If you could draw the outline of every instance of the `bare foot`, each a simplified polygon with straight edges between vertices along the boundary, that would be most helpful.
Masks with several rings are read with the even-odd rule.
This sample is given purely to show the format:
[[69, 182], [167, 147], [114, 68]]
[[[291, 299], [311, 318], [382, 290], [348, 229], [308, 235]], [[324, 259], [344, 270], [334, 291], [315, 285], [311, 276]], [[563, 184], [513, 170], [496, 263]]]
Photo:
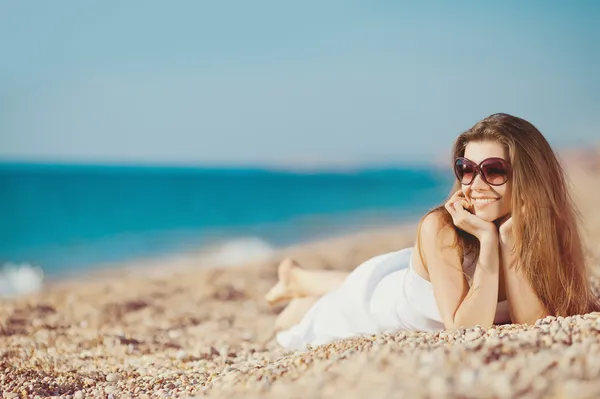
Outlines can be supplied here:
[[279, 280], [277, 284], [266, 293], [265, 298], [270, 305], [275, 305], [301, 296], [294, 275], [301, 267], [296, 261], [291, 258], [285, 258], [280, 264], [278, 270], [278, 276]]

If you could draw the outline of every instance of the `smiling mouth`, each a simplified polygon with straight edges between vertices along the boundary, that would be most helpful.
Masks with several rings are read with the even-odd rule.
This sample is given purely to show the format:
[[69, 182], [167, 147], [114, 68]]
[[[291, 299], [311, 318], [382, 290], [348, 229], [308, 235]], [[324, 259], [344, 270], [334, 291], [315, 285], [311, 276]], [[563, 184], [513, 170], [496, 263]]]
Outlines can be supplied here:
[[478, 206], [483, 206], [488, 205], [497, 201], [498, 201], [498, 199], [486, 198], [471, 198], [473, 205]]

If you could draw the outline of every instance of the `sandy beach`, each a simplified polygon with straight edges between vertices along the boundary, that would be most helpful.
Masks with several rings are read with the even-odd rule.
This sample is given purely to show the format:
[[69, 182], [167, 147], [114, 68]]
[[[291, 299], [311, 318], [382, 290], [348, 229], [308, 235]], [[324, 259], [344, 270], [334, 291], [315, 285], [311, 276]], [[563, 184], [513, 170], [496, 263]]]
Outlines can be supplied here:
[[[79, 278], [59, 283], [38, 294], [0, 301], [0, 389], [3, 399], [53, 397], [81, 399], [86, 397], [127, 398], [191, 397], [196, 396], [243, 398], [375, 398], [394, 397], [471, 398], [600, 398], [600, 313], [564, 318], [547, 317], [532, 325], [504, 325], [489, 329], [473, 328], [433, 333], [403, 332], [344, 340], [302, 353], [286, 353], [273, 340], [273, 323], [281, 308], [270, 308], [262, 297], [275, 282], [278, 262], [290, 255], [308, 267], [350, 270], [373, 255], [413, 245], [415, 225], [405, 225], [301, 245], [279, 251], [268, 260], [231, 268], [213, 268], [201, 265], [193, 258], [153, 265], [151, 269], [133, 268], [94, 278]], [[582, 214], [586, 251], [593, 287], [600, 294], [600, 210], [596, 201], [600, 193], [600, 151], [584, 153], [574, 151], [563, 154], [578, 207]]]

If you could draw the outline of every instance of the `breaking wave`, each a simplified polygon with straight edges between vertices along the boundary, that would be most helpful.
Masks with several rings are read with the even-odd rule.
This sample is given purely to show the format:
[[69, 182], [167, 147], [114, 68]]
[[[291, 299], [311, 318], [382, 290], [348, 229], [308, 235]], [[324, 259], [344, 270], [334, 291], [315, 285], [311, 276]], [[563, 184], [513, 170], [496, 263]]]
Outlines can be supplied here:
[[37, 292], [43, 287], [44, 279], [44, 275], [43, 270], [39, 267], [33, 266], [29, 264], [17, 264], [8, 262], [0, 268], [0, 297], [14, 297], [19, 295]]
[[237, 266], [252, 262], [256, 262], [269, 259], [275, 252], [275, 248], [263, 239], [256, 237], [241, 237], [212, 245], [204, 251], [202, 258], [211, 265], [223, 267]]

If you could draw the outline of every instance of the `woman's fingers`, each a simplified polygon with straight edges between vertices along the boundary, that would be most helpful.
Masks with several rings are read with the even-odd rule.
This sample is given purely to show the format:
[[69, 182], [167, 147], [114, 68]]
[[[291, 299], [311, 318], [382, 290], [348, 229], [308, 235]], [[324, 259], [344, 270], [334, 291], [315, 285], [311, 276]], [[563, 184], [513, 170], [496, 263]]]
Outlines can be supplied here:
[[458, 200], [453, 203], [453, 206], [455, 210], [457, 216], [462, 217], [460, 218], [465, 218], [468, 213], [469, 215], [469, 213], [465, 208], [469, 207], [468, 206], [468, 202], [465, 200]]
[[467, 200], [465, 199], [460, 199], [454, 203], [458, 205], [461, 209], [466, 211], [469, 207], [469, 204]]
[[465, 198], [461, 190], [459, 190], [452, 195], [450, 200], [445, 204], [445, 207], [451, 216], [455, 226], [467, 232], [472, 234], [473, 228], [474, 226], [472, 222], [474, 222], [468, 218], [473, 217], [473, 216], [468, 210], [470, 206], [469, 202]]
[[453, 217], [454, 224], [458, 227], [463, 227], [464, 217], [463, 211], [464, 212], [465, 212], [462, 206], [459, 201], [456, 201], [451, 204], [451, 207], [453, 211], [452, 217]]
[[447, 202], [445, 205], [446, 209], [452, 214], [454, 210], [453, 205], [454, 203], [462, 198], [462, 192], [463, 191], [459, 190], [455, 192]]
[[464, 194], [463, 194], [462, 190], [458, 190], [452, 195], [450, 201], [454, 202], [460, 199], [460, 198], [464, 198]]
[[476, 216], [471, 213], [464, 208], [469, 206], [467, 200], [462, 200], [454, 203], [455, 214], [454, 218], [456, 226], [471, 234], [475, 234], [475, 229], [476, 231], [481, 220]]
[[450, 200], [446, 202], [444, 206], [445, 206], [446, 210], [452, 215], [454, 212], [453, 208], [452, 207], [453, 202], [452, 197]]
[[463, 222], [463, 224], [467, 222], [468, 219], [471, 214], [468, 211], [464, 209], [464, 204], [458, 202], [455, 206], [456, 210], [456, 214], [459, 219]]

